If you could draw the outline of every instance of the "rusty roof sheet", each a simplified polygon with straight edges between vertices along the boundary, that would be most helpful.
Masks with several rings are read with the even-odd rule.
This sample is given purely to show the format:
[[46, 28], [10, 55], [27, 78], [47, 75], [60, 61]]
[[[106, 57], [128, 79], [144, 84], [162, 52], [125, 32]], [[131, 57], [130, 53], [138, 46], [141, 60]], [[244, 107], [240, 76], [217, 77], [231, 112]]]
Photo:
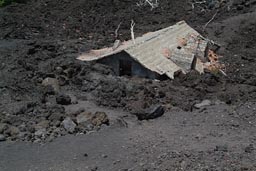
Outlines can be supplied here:
[[[174, 73], [180, 70], [186, 73], [186, 70], [179, 66], [170, 59], [172, 58], [168, 58], [168, 52], [170, 56], [176, 51], [177, 51], [177, 47], [181, 46], [181, 41], [185, 38], [190, 41], [187, 42], [190, 48], [190, 49], [186, 51], [191, 53], [191, 55], [195, 54], [199, 46], [200, 53], [206, 51], [206, 42], [200, 41], [200, 45], [196, 39], [194, 41], [193, 39], [199, 37], [199, 33], [189, 26], [184, 20], [174, 25], [161, 30], [155, 32], [151, 32], [144, 35], [135, 39], [135, 44], [131, 41], [123, 42], [119, 47], [114, 50], [111, 48], [107, 48], [99, 50], [93, 50], [78, 57], [79, 60], [86, 61], [91, 61], [96, 60], [124, 51], [126, 52], [133, 58], [145, 67], [152, 71], [156, 72], [161, 75], [166, 74], [169, 78], [174, 78]], [[192, 46], [193, 42], [199, 45]], [[167, 53], [163, 52], [167, 49]]]

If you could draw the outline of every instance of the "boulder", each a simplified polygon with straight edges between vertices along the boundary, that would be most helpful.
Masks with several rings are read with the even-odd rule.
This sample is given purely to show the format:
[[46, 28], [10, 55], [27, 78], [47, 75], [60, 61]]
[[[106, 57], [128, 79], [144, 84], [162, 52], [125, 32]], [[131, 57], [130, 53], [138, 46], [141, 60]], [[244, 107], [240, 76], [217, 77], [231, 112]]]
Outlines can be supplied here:
[[105, 112], [97, 112], [92, 116], [91, 121], [94, 126], [101, 126], [103, 124], [109, 125], [107, 124], [109, 124], [109, 120], [108, 117]]
[[88, 112], [83, 112], [79, 114], [76, 118], [76, 120], [78, 124], [90, 121], [92, 117], [92, 113]]

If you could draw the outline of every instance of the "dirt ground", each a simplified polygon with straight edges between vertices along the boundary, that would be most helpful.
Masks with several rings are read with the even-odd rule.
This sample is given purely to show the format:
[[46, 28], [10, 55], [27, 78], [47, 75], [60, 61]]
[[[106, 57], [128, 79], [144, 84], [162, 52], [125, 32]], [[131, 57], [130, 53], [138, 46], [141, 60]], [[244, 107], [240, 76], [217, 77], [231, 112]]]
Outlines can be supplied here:
[[[205, 5], [195, 4], [193, 9], [190, 0], [173, 1], [159, 0], [159, 7], [152, 10], [149, 6], [137, 6], [134, 0], [110, 0], [100, 1], [79, 0], [75, 2], [70, 0], [34, 0], [19, 4], [13, 4], [0, 9], [0, 122], [0, 170], [104, 170], [174, 170], [233, 171], [256, 170], [256, 64], [256, 0], [251, 0], [209, 1]], [[87, 63], [76, 60], [79, 54], [88, 50], [111, 46], [115, 40], [115, 31], [120, 22], [119, 39], [130, 40], [130, 23], [132, 19], [136, 24], [134, 31], [136, 36], [163, 28], [184, 20], [203, 35], [221, 45], [218, 54], [222, 56], [221, 60], [226, 66], [225, 72], [227, 77], [220, 73], [206, 73], [202, 76], [193, 71], [187, 75], [177, 75], [175, 79], [162, 81], [115, 76], [111, 68], [97, 63]], [[151, 106], [164, 106], [166, 111], [164, 115], [156, 119], [139, 121], [136, 116], [145, 114]], [[206, 106], [196, 107], [194, 106], [206, 100], [210, 103]], [[217, 12], [216, 16], [204, 31], [205, 25]]]

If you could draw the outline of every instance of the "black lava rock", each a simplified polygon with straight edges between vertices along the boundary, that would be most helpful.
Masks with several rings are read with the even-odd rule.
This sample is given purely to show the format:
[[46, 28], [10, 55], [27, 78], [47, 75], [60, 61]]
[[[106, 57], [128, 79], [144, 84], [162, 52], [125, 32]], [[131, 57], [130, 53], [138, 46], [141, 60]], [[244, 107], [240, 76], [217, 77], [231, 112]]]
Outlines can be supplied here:
[[57, 104], [66, 105], [72, 104], [71, 103], [71, 97], [67, 95], [62, 94], [62, 95], [57, 96], [56, 99]]
[[254, 147], [253, 144], [251, 144], [245, 148], [245, 152], [248, 153], [252, 153], [254, 151]]
[[159, 117], [163, 115], [165, 111], [165, 108], [161, 105], [156, 105], [158, 106], [154, 106], [147, 109], [142, 113], [136, 113], [135, 115], [137, 116], [138, 120], [145, 120], [154, 119]]

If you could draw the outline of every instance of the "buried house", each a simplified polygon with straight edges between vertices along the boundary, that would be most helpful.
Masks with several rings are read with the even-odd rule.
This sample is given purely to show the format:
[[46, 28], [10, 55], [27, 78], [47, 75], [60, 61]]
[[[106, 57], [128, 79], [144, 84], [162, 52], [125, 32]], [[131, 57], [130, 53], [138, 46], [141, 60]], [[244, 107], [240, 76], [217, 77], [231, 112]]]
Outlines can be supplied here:
[[116, 74], [119, 75], [137, 76], [146, 78], [157, 79], [166, 76], [173, 79], [176, 72], [180, 71], [185, 74], [192, 70], [196, 70], [202, 74], [204, 70], [204, 62], [208, 61], [208, 41], [203, 38], [200, 34], [183, 21], [169, 27], [155, 32], [151, 32], [132, 40], [120, 43], [118, 40], [113, 47], [96, 50], [92, 50], [79, 56], [78, 59], [84, 61], [94, 61], [111, 66]]

